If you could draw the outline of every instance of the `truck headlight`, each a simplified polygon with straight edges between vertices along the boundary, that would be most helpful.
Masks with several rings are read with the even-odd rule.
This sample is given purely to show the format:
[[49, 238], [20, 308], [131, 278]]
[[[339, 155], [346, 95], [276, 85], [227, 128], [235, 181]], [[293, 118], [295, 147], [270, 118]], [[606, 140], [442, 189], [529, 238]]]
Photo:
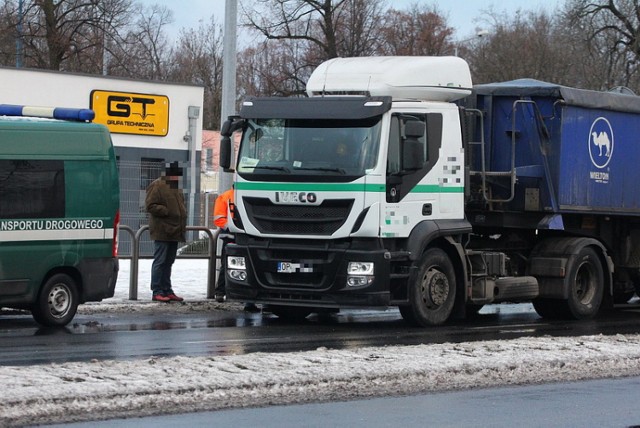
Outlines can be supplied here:
[[227, 256], [227, 268], [230, 269], [239, 269], [246, 270], [246, 266], [245, 257], [239, 256]]
[[233, 279], [237, 281], [245, 281], [247, 278], [246, 266], [246, 262], [245, 257], [239, 256], [227, 256], [227, 274]]
[[359, 287], [368, 285], [372, 283], [374, 279], [374, 262], [349, 262], [347, 269], [347, 286], [352, 287]]

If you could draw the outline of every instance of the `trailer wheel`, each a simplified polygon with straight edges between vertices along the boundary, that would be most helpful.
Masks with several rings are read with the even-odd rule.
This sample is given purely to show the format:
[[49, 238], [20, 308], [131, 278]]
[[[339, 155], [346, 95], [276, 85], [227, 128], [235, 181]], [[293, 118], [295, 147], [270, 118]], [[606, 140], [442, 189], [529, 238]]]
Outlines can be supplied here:
[[585, 319], [594, 317], [599, 311], [603, 296], [604, 290], [604, 277], [602, 264], [596, 252], [591, 247], [584, 247], [580, 251], [569, 268], [566, 281], [569, 281], [569, 296], [566, 302], [568, 312], [574, 319]]
[[567, 300], [553, 299], [537, 299], [532, 302], [538, 314], [545, 318], [554, 319], [586, 319], [594, 317], [598, 312], [603, 299], [604, 287], [604, 276], [602, 264], [596, 252], [591, 247], [583, 247], [568, 266], [565, 281], [568, 288], [568, 296]]
[[66, 325], [72, 320], [76, 313], [79, 302], [77, 287], [75, 281], [68, 275], [59, 273], [54, 275], [47, 280], [41, 290], [37, 300], [31, 309], [33, 318], [39, 323], [46, 326], [62, 326]]
[[415, 282], [410, 284], [409, 295], [410, 306], [400, 308], [401, 315], [409, 322], [422, 326], [438, 325], [447, 321], [452, 312], [454, 306], [456, 291], [455, 271], [449, 258], [445, 252], [438, 248], [431, 248], [425, 252], [418, 268], [418, 274]]

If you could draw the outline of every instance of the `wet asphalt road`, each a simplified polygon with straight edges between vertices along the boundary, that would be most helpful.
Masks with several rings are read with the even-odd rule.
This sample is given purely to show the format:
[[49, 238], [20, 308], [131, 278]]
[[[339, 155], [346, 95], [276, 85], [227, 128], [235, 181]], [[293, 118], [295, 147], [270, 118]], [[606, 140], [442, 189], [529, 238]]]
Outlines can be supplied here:
[[571, 336], [597, 334], [640, 333], [640, 303], [638, 299], [589, 321], [550, 321], [541, 319], [530, 305], [498, 305], [486, 307], [475, 319], [433, 328], [407, 327], [396, 310], [380, 311], [346, 311], [320, 319], [312, 316], [301, 325], [285, 322], [270, 314], [253, 314], [240, 311], [217, 311], [182, 314], [155, 313], [78, 315], [69, 327], [61, 329], [39, 328], [29, 315], [0, 315], [0, 365], [27, 365], [98, 359], [134, 359], [155, 356], [208, 356], [262, 352], [289, 352], [310, 350], [322, 347], [337, 349], [368, 346], [405, 345], [502, 339], [509, 339], [525, 336]]
[[640, 411], [637, 405], [637, 392], [640, 388], [640, 377], [577, 382], [481, 389], [425, 394], [403, 397], [387, 397], [339, 402], [305, 404], [219, 411], [90, 422], [50, 426], [50, 428], [66, 427], [83, 428], [154, 428], [161, 427], [184, 428], [207, 427], [316, 428], [337, 427], [367, 428], [390, 427], [466, 427], [521, 428], [536, 427], [557, 428], [581, 427], [637, 427], [640, 422]]

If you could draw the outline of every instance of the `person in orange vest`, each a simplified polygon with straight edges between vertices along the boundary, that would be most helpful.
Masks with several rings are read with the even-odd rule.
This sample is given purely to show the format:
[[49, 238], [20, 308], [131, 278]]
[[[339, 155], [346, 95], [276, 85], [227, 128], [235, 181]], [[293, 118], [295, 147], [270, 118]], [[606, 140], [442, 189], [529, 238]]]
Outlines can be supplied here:
[[[226, 244], [233, 241], [233, 235], [229, 233], [227, 226], [228, 224], [228, 214], [233, 218], [234, 206], [234, 188], [232, 184], [232, 188], [224, 192], [217, 197], [214, 206], [214, 225], [221, 229], [220, 237], [222, 241], [221, 264], [221, 268], [216, 285], [215, 296], [217, 302], [224, 302], [226, 293], [225, 286], [225, 275], [226, 263], [225, 250]], [[247, 303], [244, 308], [245, 311], [251, 312], [255, 312], [259, 311], [255, 304]]]
[[214, 206], [214, 225], [223, 230], [227, 230], [227, 216], [229, 212], [233, 213], [234, 190], [233, 186], [229, 190], [225, 191], [216, 198]]

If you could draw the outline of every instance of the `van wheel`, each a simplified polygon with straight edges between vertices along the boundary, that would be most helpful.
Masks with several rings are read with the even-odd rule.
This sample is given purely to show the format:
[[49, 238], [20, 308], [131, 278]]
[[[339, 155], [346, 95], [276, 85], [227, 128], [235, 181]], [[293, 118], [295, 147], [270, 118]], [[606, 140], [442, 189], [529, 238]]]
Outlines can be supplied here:
[[65, 274], [55, 274], [46, 281], [40, 292], [38, 299], [32, 308], [32, 314], [35, 320], [39, 323], [46, 326], [62, 326], [66, 325], [72, 320], [76, 313], [79, 301], [76, 283], [71, 277]]
[[438, 248], [431, 248], [425, 252], [418, 268], [418, 274], [415, 281], [409, 287], [409, 306], [401, 308], [401, 314], [408, 322], [423, 326], [439, 325], [447, 321], [451, 314], [454, 306], [456, 291], [455, 271], [449, 258], [445, 252]]

